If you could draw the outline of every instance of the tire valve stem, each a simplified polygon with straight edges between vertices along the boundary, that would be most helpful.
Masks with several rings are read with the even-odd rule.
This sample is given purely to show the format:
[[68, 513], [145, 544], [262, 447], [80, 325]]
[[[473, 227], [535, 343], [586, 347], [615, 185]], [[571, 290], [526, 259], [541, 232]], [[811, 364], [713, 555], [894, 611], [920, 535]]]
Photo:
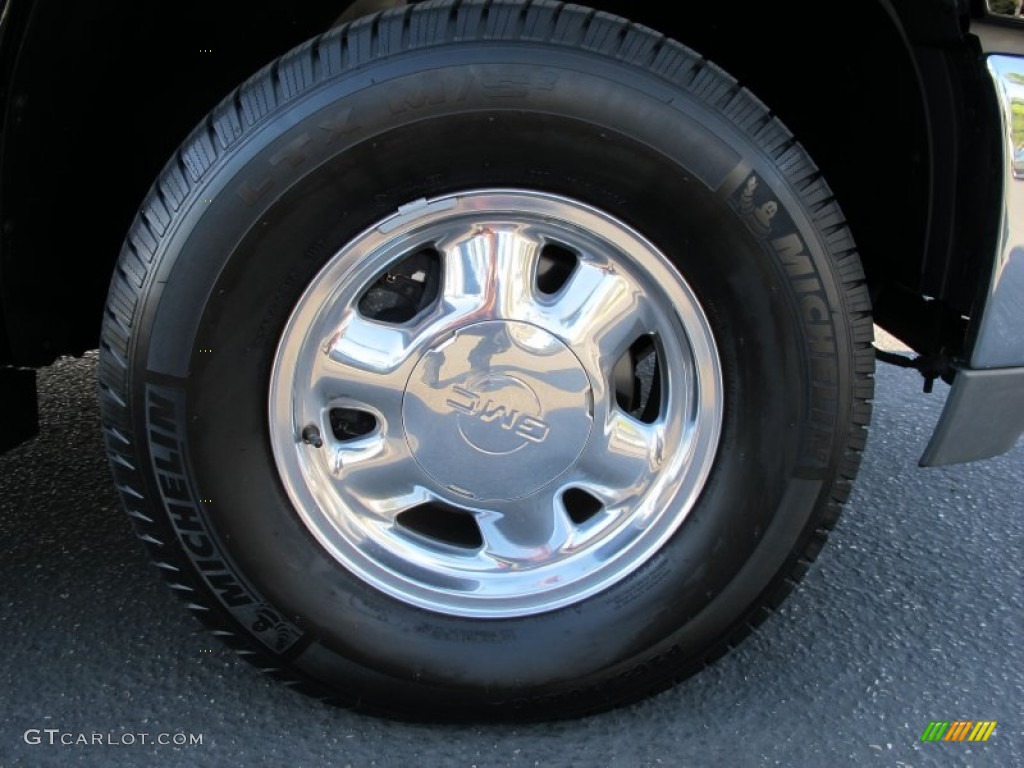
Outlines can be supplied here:
[[315, 425], [310, 424], [303, 429], [301, 435], [303, 442], [317, 448], [323, 447], [323, 440], [320, 431]]

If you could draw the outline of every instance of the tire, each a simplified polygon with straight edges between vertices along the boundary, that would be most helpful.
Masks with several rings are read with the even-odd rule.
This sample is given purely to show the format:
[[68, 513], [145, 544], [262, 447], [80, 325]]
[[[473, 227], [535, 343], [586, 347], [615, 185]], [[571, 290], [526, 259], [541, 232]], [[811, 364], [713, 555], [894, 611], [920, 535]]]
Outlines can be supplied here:
[[723, 654], [770, 614], [814, 561], [847, 498], [865, 440], [873, 388], [872, 324], [862, 268], [838, 205], [804, 150], [754, 96], [684, 46], [621, 19], [563, 3], [498, 1], [428, 3], [373, 16], [328, 32], [272, 63], [228, 96], [190, 136], [161, 173], [131, 227], [111, 286], [101, 341], [100, 387], [107, 448], [124, 505], [160, 568], [198, 617], [259, 667], [301, 689], [374, 714], [417, 719], [533, 719], [575, 716], [633, 701], [687, 677]]

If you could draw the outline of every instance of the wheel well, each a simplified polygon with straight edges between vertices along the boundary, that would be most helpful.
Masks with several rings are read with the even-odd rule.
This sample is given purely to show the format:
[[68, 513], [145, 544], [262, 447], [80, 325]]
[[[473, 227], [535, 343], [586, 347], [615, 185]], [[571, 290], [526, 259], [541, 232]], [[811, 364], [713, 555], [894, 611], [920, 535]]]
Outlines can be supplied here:
[[192, 0], [168, 6], [161, 16], [148, 4], [119, 0], [101, 4], [60, 2], [56, 0], [12, 0], [0, 51], [5, 105], [0, 190], [3, 247], [0, 251], [0, 307], [6, 322], [11, 363], [42, 366], [61, 354], [78, 354], [97, 345], [103, 302], [124, 237], [143, 197], [168, 158], [205, 114], [238, 83], [287, 50], [331, 26], [349, 2], [202, 2]]
[[629, 16], [683, 42], [728, 71], [770, 107], [805, 146], [838, 199], [859, 248], [871, 292], [876, 321], [925, 355], [946, 359], [960, 353], [979, 280], [987, 271], [995, 240], [999, 161], [995, 137], [985, 128], [998, 124], [973, 38], [966, 34], [970, 17], [968, 3], [955, 0], [928, 4], [911, 0], [880, 0], [842, 4], [842, 14], [824, 10], [813, 0], [750, 6], [756, 12], [744, 13], [733, 4], [708, 2], [688, 5], [686, 19], [677, 22], [670, 5], [612, 0], [596, 3], [602, 9]]
[[[152, 179], [193, 125], [234, 85], [292, 46], [329, 27], [352, 4], [343, 0], [301, 3], [184, 3], [175, 13], [156, 18], [147, 7], [121, 0], [101, 5], [13, 1], [0, 58], [6, 85], [1, 190], [0, 312], [6, 319], [9, 362], [39, 366], [59, 355], [95, 347], [105, 291], [125, 232]], [[913, 17], [884, 1], [844, 4], [842, 17], [822, 18], [819, 2], [798, 0], [738, 13], [732, 3], [688, 3], [686, 20], [677, 23], [668, 4], [596, 0], [595, 7], [632, 18], [682, 41], [733, 74], [778, 114], [810, 152], [840, 201], [860, 249], [880, 321], [920, 349], [957, 342], [972, 300], [963, 277], [984, 254], [986, 231], [967, 231], [971, 248], [955, 248], [954, 224], [981, 222], [956, 207], [956, 183], [965, 170], [945, 159], [960, 155], [955, 55], [968, 56], [955, 4], [915, 4]], [[921, 86], [923, 69], [940, 85], [928, 92]], [[821, 34], [807, 35], [805, 19], [818, 24]], [[922, 35], [927, 45], [916, 45], [907, 35]], [[915, 23], [902, 25], [900, 13]]]

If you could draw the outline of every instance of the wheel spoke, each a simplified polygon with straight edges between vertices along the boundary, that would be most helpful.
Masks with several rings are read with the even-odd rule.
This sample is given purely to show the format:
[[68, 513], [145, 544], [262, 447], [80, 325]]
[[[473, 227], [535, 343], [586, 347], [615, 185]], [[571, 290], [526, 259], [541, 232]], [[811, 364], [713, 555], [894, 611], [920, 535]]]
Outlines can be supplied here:
[[522, 317], [535, 303], [534, 277], [541, 248], [541, 242], [522, 229], [511, 227], [483, 228], [442, 248], [444, 256], [444, 299], [455, 311], [465, 317], [481, 319]]
[[652, 331], [654, 327], [648, 304], [640, 287], [612, 268], [581, 260], [577, 269], [560, 292], [556, 301], [545, 312], [563, 337], [591, 370], [608, 374], [616, 362], [637, 338]]
[[408, 359], [414, 336], [413, 330], [405, 326], [379, 322], [368, 319], [356, 311], [350, 311], [345, 316], [340, 326], [324, 345], [324, 349], [329, 359], [377, 374], [385, 374], [394, 371]]
[[398, 419], [406, 374], [403, 370], [406, 363], [410, 362], [411, 335], [408, 329], [370, 321], [354, 312], [347, 315], [341, 326], [323, 345], [315, 363], [313, 387], [325, 402], [346, 401], [370, 406], [384, 414], [388, 420]]
[[505, 505], [500, 511], [489, 511], [478, 515], [477, 520], [484, 543], [484, 554], [491, 558], [509, 564], [538, 564], [557, 557], [558, 553], [568, 548], [572, 534], [571, 525], [551, 494], [542, 494]]
[[574, 472], [573, 480], [586, 490], [591, 492], [607, 505], [615, 505], [641, 495], [651, 483], [663, 460], [664, 454], [664, 433], [661, 425], [643, 423], [615, 410], [610, 415], [602, 432], [595, 431]]
[[331, 445], [329, 454], [331, 478], [341, 496], [358, 503], [359, 507], [381, 520], [393, 521], [398, 514], [420, 504], [430, 501], [433, 497], [421, 484], [404, 441], [399, 438], [391, 439], [379, 434]]

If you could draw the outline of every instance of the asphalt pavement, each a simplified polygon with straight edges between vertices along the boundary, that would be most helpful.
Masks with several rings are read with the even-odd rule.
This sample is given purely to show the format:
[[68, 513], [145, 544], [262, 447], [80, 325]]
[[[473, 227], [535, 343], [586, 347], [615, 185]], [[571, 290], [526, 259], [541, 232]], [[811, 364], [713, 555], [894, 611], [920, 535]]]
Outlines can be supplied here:
[[[163, 584], [117, 505], [102, 449], [95, 392], [95, 356], [61, 361], [40, 373], [42, 435], [0, 459], [0, 598], [4, 648], [0, 680], [0, 766], [328, 765], [373, 766], [994, 766], [1024, 766], [1024, 508], [1024, 447], [992, 461], [924, 471], [915, 466], [946, 397], [946, 387], [926, 397], [916, 373], [880, 366], [874, 423], [856, 491], [819, 562], [778, 613], [738, 649], [692, 680], [637, 705], [586, 719], [525, 726], [444, 726], [395, 723], [331, 708], [275, 683], [228, 652], [204, 631]], [[999, 723], [987, 742], [920, 742], [924, 729], [934, 721], [993, 720]]]

